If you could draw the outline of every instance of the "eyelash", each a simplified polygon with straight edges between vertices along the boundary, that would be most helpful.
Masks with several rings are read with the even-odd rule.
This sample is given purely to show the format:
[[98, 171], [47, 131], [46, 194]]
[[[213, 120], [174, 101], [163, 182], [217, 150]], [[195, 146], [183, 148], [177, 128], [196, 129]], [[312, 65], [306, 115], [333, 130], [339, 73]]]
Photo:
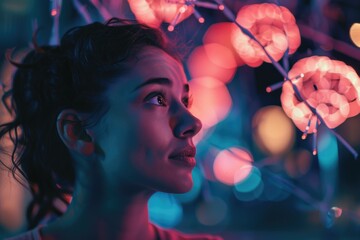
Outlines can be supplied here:
[[[157, 91], [159, 92], [154, 92], [149, 94], [146, 98], [146, 102], [152, 104], [161, 106], [166, 107], [167, 105], [167, 100], [166, 93], [162, 91]], [[191, 94], [190, 96], [182, 98], [182, 102], [186, 108], [190, 108], [193, 102], [193, 98]], [[162, 99], [163, 103], [155, 104], [157, 103], [151, 103], [152, 98], [159, 97], [159, 95]], [[159, 99], [157, 98], [156, 101], [159, 101]]]

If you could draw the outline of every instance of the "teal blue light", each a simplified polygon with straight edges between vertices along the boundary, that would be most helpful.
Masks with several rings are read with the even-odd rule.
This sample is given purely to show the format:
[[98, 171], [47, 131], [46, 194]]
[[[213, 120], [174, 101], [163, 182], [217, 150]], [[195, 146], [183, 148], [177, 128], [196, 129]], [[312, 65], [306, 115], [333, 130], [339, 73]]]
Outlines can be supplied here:
[[183, 216], [183, 211], [182, 207], [178, 202], [173, 195], [161, 192], [157, 192], [150, 198], [148, 202], [149, 214], [150, 221], [162, 227], [167, 228], [171, 228], [177, 225], [181, 220]]
[[252, 201], [257, 199], [262, 193], [264, 189], [264, 185], [262, 181], [251, 191], [247, 192], [242, 192], [238, 191], [235, 187], [233, 191], [235, 196], [238, 200], [245, 201]]
[[250, 192], [256, 189], [258, 185], [262, 182], [261, 171], [260, 173], [259, 169], [254, 166], [253, 166], [250, 173], [249, 174], [245, 179], [235, 184], [235, 189], [239, 192]]
[[318, 156], [319, 162], [321, 169], [326, 170], [330, 170], [336, 168], [338, 163], [338, 147], [336, 137], [328, 131], [324, 131], [319, 134], [318, 145]]
[[197, 167], [195, 167], [192, 172], [193, 183], [193, 187], [192, 188], [189, 192], [182, 194], [175, 194], [173, 195], [177, 198], [176, 199], [183, 203], [187, 203], [193, 201], [199, 194], [200, 193], [203, 179], [202, 174], [199, 168]]

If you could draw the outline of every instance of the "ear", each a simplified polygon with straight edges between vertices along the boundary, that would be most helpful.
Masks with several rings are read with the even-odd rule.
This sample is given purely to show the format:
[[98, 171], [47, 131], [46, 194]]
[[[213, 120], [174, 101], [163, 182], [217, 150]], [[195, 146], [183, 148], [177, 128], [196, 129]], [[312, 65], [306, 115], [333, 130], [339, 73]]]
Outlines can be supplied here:
[[58, 115], [57, 122], [57, 130], [60, 137], [62, 141], [67, 147], [70, 151], [75, 152], [81, 155], [85, 156], [89, 156], [93, 154], [95, 149], [95, 145], [94, 141], [92, 134], [89, 130], [84, 128], [81, 123], [85, 119], [84, 115], [78, 113], [77, 111], [69, 109], [65, 109]]

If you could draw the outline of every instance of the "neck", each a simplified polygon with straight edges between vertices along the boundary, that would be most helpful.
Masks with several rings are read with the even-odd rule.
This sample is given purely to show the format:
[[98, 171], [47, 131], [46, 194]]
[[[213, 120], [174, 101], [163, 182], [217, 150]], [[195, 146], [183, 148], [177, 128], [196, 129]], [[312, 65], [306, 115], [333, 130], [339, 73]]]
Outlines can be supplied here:
[[116, 193], [104, 190], [96, 192], [92, 189], [105, 189], [98, 186], [91, 187], [93, 188], [77, 186], [73, 199], [66, 213], [55, 222], [47, 226], [42, 230], [43, 238], [45, 239], [135, 239], [155, 239], [155, 234], [152, 227], [149, 222], [148, 217], [148, 208], [147, 203], [152, 193], [148, 191], [130, 191], [123, 189]]

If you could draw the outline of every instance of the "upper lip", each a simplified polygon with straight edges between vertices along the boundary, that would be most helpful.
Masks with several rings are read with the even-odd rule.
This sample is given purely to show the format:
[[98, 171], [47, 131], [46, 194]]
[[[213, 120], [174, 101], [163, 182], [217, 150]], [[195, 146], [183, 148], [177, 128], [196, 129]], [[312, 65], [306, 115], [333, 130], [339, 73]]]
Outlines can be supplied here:
[[176, 150], [169, 156], [170, 158], [185, 157], [195, 157], [196, 153], [196, 148], [192, 146], [187, 146], [178, 150]]

